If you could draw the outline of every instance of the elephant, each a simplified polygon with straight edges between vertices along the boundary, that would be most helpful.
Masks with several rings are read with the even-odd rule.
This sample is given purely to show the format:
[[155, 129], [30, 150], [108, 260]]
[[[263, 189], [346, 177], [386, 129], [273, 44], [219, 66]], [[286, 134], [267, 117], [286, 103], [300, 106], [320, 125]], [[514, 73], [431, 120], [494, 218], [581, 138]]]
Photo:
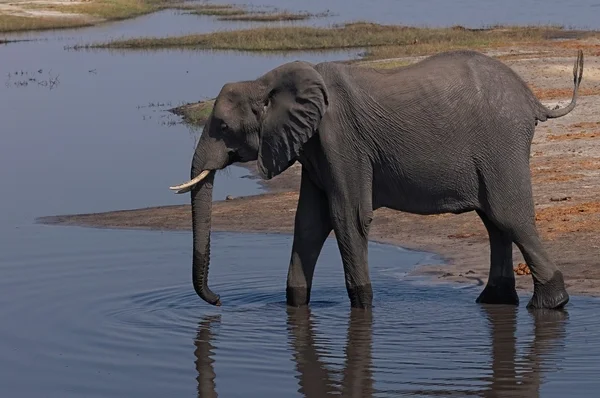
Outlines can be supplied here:
[[221, 305], [220, 297], [208, 287], [212, 194], [215, 172], [235, 163], [255, 162], [261, 178], [268, 180], [280, 174], [297, 161], [301, 164], [301, 179], [286, 286], [286, 304], [295, 307], [308, 305], [316, 262], [327, 237], [334, 231], [342, 261], [350, 308], [372, 308], [373, 294], [368, 265], [368, 238], [374, 211], [381, 207], [421, 215], [476, 212], [489, 234], [490, 262], [488, 281], [477, 299], [478, 303], [519, 305], [513, 269], [512, 243], [517, 245], [532, 273], [534, 291], [526, 308], [562, 309], [569, 300], [562, 274], [543, 246], [536, 227], [529, 161], [532, 140], [537, 123], [567, 115], [575, 108], [583, 71], [583, 52], [579, 49], [573, 71], [574, 86], [571, 101], [566, 107], [550, 109], [542, 104], [519, 75], [499, 60], [473, 50], [454, 50], [435, 54], [410, 65], [380, 70], [360, 65], [335, 62], [310, 63], [300, 60], [285, 63], [252, 80], [224, 83], [196, 146], [191, 165], [191, 180], [169, 188], [177, 193], [190, 192], [193, 235], [192, 279], [195, 292], [207, 303]]

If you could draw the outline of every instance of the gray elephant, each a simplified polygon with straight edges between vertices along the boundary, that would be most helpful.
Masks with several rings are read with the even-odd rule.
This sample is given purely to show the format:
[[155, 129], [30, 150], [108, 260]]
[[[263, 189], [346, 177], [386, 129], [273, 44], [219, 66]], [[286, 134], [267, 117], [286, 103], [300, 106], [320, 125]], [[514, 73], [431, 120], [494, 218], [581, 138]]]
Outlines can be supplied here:
[[541, 104], [521, 78], [511, 69], [499, 61], [474, 51], [442, 52], [411, 65], [389, 70], [381, 70], [329, 62], [315, 64], [299, 61], [284, 64], [253, 80], [225, 84], [218, 95], [193, 156], [190, 181], [170, 188], [180, 193], [191, 192], [193, 231], [193, 284], [198, 295], [208, 303], [220, 305], [220, 298], [208, 288], [212, 191], [215, 172], [234, 163], [256, 160], [261, 177], [268, 180], [281, 173], [298, 160], [302, 166], [301, 183], [294, 228], [293, 246], [288, 271], [286, 295], [288, 306], [301, 306], [309, 303], [315, 265], [325, 240], [333, 229], [336, 236], [344, 268], [346, 288], [352, 307], [370, 308], [373, 296], [368, 265], [368, 235], [374, 210], [383, 207], [422, 215], [476, 211], [488, 231], [491, 249], [489, 279], [477, 302], [481, 303], [518, 305], [512, 257], [512, 242], [517, 245], [532, 273], [535, 291], [527, 307], [555, 309], [563, 307], [569, 300], [562, 274], [544, 249], [536, 229], [529, 162], [531, 142], [537, 122], [566, 115], [574, 109], [583, 72], [583, 53], [579, 50], [574, 69], [574, 89], [571, 104], [561, 109], [549, 109]]

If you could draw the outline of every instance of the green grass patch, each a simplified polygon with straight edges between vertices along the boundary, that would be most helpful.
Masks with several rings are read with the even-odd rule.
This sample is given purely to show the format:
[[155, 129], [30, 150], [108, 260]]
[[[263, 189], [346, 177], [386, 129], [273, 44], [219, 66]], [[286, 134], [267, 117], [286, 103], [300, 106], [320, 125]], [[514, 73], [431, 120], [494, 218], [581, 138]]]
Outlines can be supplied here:
[[110, 48], [135, 49], [187, 48], [213, 50], [268, 51], [317, 50], [330, 50], [350, 48], [368, 48], [367, 58], [390, 58], [408, 55], [429, 53], [444, 50], [462, 48], [478, 48], [528, 42], [537, 42], [551, 38], [559, 37], [567, 31], [554, 27], [499, 27], [472, 30], [459, 27], [441, 28], [424, 28], [357, 22], [329, 28], [293, 26], [277, 27], [265, 27], [161, 38], [138, 38], [76, 46], [76, 48]]
[[205, 124], [212, 111], [214, 104], [215, 99], [211, 99], [203, 101], [182, 105], [175, 108], [169, 109], [169, 112], [181, 116], [184, 122], [185, 123], [198, 126], [201, 126]]

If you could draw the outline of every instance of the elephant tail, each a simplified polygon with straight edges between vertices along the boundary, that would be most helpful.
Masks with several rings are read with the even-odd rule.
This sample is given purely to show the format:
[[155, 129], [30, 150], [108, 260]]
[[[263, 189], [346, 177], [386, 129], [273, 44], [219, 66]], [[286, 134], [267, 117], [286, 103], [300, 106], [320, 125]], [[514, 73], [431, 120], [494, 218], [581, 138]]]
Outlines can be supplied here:
[[574, 86], [573, 95], [571, 101], [569, 105], [563, 108], [557, 109], [550, 109], [543, 107], [546, 118], [558, 118], [564, 116], [572, 111], [575, 107], [578, 94], [578, 90], [582, 79], [583, 73], [583, 69], [584, 59], [582, 50], [581, 49], [578, 51], [578, 55], [573, 68], [573, 72]]

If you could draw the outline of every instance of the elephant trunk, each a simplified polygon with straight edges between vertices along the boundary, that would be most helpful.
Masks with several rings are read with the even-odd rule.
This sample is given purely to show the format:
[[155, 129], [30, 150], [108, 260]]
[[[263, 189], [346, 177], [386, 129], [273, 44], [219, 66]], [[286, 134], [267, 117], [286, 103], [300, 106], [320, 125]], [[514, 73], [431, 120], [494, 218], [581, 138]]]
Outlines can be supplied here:
[[[219, 306], [221, 304], [219, 296], [212, 292], [208, 286], [208, 274], [210, 258], [210, 237], [213, 183], [214, 181], [215, 171], [213, 170], [199, 183], [195, 185], [191, 192], [192, 225], [193, 231], [193, 257], [192, 278], [194, 288], [199, 297], [210, 304]], [[192, 174], [197, 174], [201, 171], [193, 168]]]

